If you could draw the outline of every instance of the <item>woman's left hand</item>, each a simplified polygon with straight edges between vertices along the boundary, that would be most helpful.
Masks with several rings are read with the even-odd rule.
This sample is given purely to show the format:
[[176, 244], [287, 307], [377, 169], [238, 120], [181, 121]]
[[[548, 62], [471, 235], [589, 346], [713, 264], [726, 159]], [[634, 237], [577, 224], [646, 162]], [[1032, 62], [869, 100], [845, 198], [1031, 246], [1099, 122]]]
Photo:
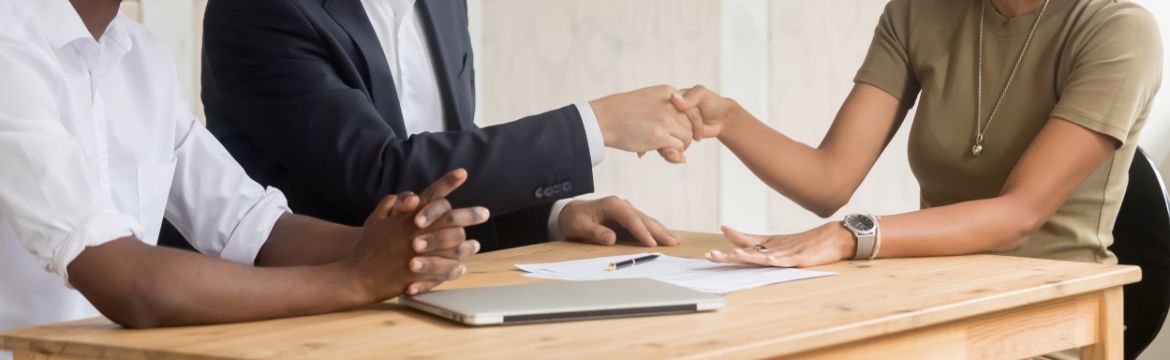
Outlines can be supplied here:
[[[721, 263], [748, 264], [781, 267], [807, 267], [831, 263], [852, 258], [856, 244], [853, 235], [838, 222], [832, 222], [805, 232], [791, 235], [778, 235], [768, 236], [744, 234], [725, 226], [721, 228], [725, 238], [738, 247], [730, 253], [725, 253], [719, 250], [712, 250], [707, 253], [707, 258], [711, 261]], [[757, 249], [755, 245], [762, 245], [764, 249]]]

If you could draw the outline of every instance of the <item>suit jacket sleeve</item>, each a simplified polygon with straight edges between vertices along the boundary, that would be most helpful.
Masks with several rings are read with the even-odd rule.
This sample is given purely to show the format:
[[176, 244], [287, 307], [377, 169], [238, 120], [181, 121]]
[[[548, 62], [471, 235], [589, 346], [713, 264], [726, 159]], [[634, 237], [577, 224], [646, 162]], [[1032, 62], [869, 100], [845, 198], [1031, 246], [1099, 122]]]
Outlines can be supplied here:
[[213, 1], [208, 5], [204, 35], [205, 71], [210, 71], [226, 116], [238, 124], [261, 149], [339, 208], [354, 209], [351, 218], [362, 219], [384, 194], [420, 190], [446, 172], [462, 166], [471, 174], [467, 183], [449, 197], [455, 206], [482, 205], [499, 215], [565, 198], [593, 191], [591, 163], [584, 130], [576, 108], [569, 106], [501, 125], [467, 130], [419, 134], [407, 137], [394, 131], [378, 112], [365, 91], [347, 82], [340, 74], [348, 63], [363, 64], [362, 60], [337, 63], [338, 57], [348, 57], [339, 42], [328, 37], [303, 9], [286, 0], [253, 0], [245, 1]]

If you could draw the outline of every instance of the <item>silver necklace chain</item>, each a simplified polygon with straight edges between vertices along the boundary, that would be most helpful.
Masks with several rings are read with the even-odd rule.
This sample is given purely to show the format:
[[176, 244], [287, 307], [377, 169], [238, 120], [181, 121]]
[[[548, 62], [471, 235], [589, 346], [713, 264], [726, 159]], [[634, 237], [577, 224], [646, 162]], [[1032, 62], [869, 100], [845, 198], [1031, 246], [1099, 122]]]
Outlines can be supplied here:
[[1045, 1], [1029, 33], [1006, 83], [989, 116], [985, 125], [983, 123], [983, 52], [984, 26], [986, 14], [987, 0], [982, 1], [981, 14], [979, 26], [978, 59], [977, 82], [978, 89], [977, 96], [977, 114], [975, 142], [972, 148], [972, 155], [976, 157], [980, 156], [983, 150], [983, 139], [999, 110], [1003, 100], [1015, 77], [1037, 28], [1049, 4], [1050, 0]]

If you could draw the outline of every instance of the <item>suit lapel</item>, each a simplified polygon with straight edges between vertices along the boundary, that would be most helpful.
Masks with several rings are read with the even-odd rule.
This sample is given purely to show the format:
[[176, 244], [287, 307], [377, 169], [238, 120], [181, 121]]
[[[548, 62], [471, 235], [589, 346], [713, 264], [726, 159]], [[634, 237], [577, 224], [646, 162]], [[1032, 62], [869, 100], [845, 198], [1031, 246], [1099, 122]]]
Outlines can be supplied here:
[[363, 6], [359, 0], [325, 0], [324, 8], [350, 36], [356, 44], [365, 60], [367, 73], [367, 84], [370, 88], [370, 95], [375, 106], [385, 122], [400, 136], [405, 137], [406, 133], [402, 119], [401, 109], [393, 78], [382, 48]]
[[459, 26], [458, 16], [462, 16], [461, 9], [456, 7], [456, 1], [442, 0], [438, 1], [418, 0], [416, 4], [422, 20], [424, 29], [434, 64], [435, 70], [441, 93], [445, 116], [445, 124], [448, 130], [464, 130], [472, 123], [471, 114], [466, 114], [456, 105], [454, 92], [456, 71], [460, 70], [464, 64], [462, 51], [457, 47]]

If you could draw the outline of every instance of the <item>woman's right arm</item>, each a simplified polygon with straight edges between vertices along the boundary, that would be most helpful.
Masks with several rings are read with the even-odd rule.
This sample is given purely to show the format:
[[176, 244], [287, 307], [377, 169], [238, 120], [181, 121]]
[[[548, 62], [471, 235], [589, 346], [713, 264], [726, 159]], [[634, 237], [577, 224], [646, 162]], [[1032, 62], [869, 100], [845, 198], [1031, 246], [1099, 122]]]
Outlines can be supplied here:
[[673, 98], [677, 108], [685, 110], [694, 121], [702, 121], [702, 126], [694, 126], [696, 139], [716, 137], [744, 162], [750, 170], [772, 188], [798, 204], [822, 217], [830, 216], [847, 203], [905, 118], [908, 108], [894, 96], [869, 84], [857, 83], [840, 109], [830, 129], [819, 146], [815, 148], [797, 141], [771, 128], [746, 111], [735, 101], [721, 96], [701, 86], [696, 86]]

